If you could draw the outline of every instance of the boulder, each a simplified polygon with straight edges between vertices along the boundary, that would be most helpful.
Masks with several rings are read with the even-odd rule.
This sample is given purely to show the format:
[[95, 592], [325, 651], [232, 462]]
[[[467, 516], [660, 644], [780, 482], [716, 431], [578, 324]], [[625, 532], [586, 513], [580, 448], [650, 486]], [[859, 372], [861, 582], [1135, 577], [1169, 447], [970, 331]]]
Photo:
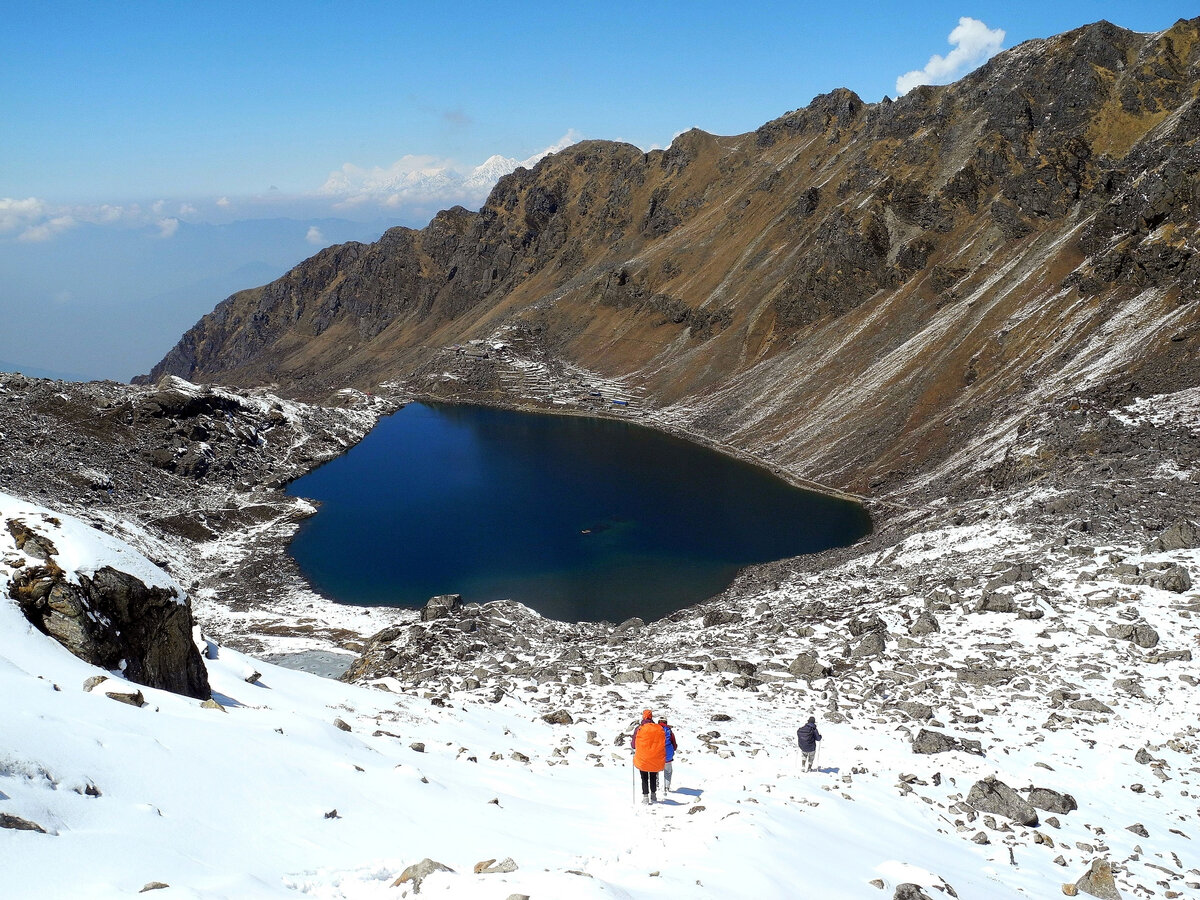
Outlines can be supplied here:
[[713, 672], [746, 676], [754, 676], [757, 671], [757, 665], [749, 661], [725, 658], [721, 658], [705, 662], [705, 671], [709, 673]]
[[1113, 877], [1110, 864], [1106, 859], [1094, 859], [1088, 871], [1075, 882], [1074, 886], [1079, 892], [1105, 900], [1121, 900], [1121, 896]]
[[431, 597], [421, 611], [420, 618], [422, 622], [426, 622], [448, 617], [461, 611], [463, 603], [461, 594], [448, 594]]
[[875, 631], [866, 632], [851, 652], [852, 658], [860, 658], [880, 655], [885, 652], [886, 648], [885, 632]]
[[1002, 816], [1023, 825], [1034, 827], [1038, 825], [1038, 815], [1033, 806], [1022, 798], [1010, 787], [993, 776], [989, 776], [973, 785], [965, 802], [979, 812], [990, 813]]
[[46, 830], [39, 825], [35, 823], [17, 816], [4, 813], [0, 813], [0, 828], [16, 830], [23, 830], [46, 834]]
[[791, 675], [811, 681], [817, 679], [828, 677], [832, 672], [831, 668], [820, 663], [816, 653], [811, 651], [802, 653], [788, 665], [788, 670]]
[[1028, 791], [1028, 799], [1031, 806], [1052, 813], [1065, 814], [1078, 809], [1077, 802], [1072, 795], [1044, 788], [1034, 787]]
[[933, 714], [933, 710], [931, 706], [915, 701], [898, 701], [892, 705], [893, 707], [902, 711], [911, 718], [924, 721], [932, 718]]
[[936, 617], [929, 610], [924, 610], [917, 617], [909, 628], [908, 632], [910, 636], [915, 637], [923, 636], [932, 633], [940, 632], [940, 625]]
[[939, 732], [922, 728], [914, 739], [912, 745], [912, 751], [916, 754], [933, 754], [956, 750], [982, 756], [983, 752], [981, 742], [953, 737]]
[[851, 620], [848, 624], [848, 629], [853, 637], [859, 637], [870, 632], [886, 632], [887, 628], [886, 623], [877, 615], [873, 615], [864, 618]]
[[475, 874], [486, 874], [509, 873], [518, 870], [518, 866], [513, 859], [509, 857], [497, 863], [495, 859], [490, 859], [481, 861], [475, 864], [473, 870]]
[[[33, 626], [88, 663], [107, 670], [120, 670], [132, 682], [201, 699], [211, 696], [206, 669], [192, 637], [194, 625], [190, 604], [175, 588], [149, 587], [134, 576], [105, 565], [93, 572], [66, 573], [54, 560], [53, 543], [37, 535], [20, 522], [25, 548], [34, 544], [47, 555], [43, 564], [16, 569], [9, 586], [9, 594]], [[9, 521], [9, 531], [13, 532], [14, 521]]]
[[1162, 532], [1149, 546], [1150, 552], [1168, 552], [1178, 550], [1200, 548], [1200, 526], [1185, 518], [1178, 520]]
[[897, 886], [893, 895], [893, 900], [931, 900], [930, 896], [918, 885], [914, 883], [903, 883]]
[[702, 619], [702, 627], [707, 628], [740, 622], [742, 618], [737, 612], [715, 608], [711, 608], [705, 612]]
[[565, 709], [561, 709], [541, 716], [542, 720], [550, 724], [565, 725], [569, 725], [574, 724], [574, 720], [570, 713]]
[[1009, 594], [1002, 594], [989, 592], [980, 597], [975, 606], [973, 611], [977, 613], [989, 612], [1008, 613], [1015, 613], [1018, 608], [1014, 597]]
[[390, 886], [396, 887], [412, 881], [414, 894], [419, 894], [423, 880], [435, 871], [455, 872], [451, 868], [429, 858], [425, 858], [419, 862], [408, 866]]
[[973, 667], [956, 671], [956, 677], [959, 682], [983, 686], [993, 686], [1007, 683], [1017, 677], [1019, 673], [1015, 669], [1003, 668]]
[[1144, 623], [1138, 624], [1117, 624], [1106, 629], [1107, 635], [1115, 639], [1130, 641], [1143, 648], [1148, 649], [1155, 647], [1159, 642], [1159, 635], [1152, 627]]
[[1183, 593], [1191, 589], [1192, 583], [1188, 570], [1179, 565], [1172, 565], [1161, 571], [1148, 575], [1145, 580], [1146, 584], [1152, 587], [1175, 593]]
[[1102, 702], [1092, 698], [1087, 698], [1074, 701], [1069, 704], [1070, 708], [1082, 711], [1093, 712], [1107, 714], [1113, 713], [1113, 709]]

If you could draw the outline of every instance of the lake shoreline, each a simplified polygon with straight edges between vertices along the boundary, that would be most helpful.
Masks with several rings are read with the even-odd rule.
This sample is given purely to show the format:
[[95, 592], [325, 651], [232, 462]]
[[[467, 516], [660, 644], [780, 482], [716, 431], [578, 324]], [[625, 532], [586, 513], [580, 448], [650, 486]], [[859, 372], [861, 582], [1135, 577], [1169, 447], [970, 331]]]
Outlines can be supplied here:
[[[562, 428], [540, 409], [412, 396], [393, 415], [416, 403], [427, 408], [380, 434], [380, 423], [333, 469], [314, 470], [315, 482], [288, 484], [289, 493], [321, 499], [323, 520], [307, 520], [288, 548], [311, 584], [325, 596], [364, 598], [347, 604], [416, 609], [434, 594], [461, 593], [469, 600], [515, 599], [565, 621], [638, 617], [654, 619], [721, 594], [745, 568], [859, 542], [876, 524], [863, 504], [781, 478], [765, 466], [660, 428], [625, 417], [571, 414], [591, 424]], [[604, 525], [614, 515], [636, 530]]]

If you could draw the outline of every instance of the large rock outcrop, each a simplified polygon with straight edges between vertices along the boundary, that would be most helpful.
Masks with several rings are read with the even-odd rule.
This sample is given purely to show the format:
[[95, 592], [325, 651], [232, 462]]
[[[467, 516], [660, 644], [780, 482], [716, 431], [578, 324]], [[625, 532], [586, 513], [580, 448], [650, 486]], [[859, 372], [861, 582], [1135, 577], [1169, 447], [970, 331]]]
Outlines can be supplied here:
[[[55, 559], [61, 554], [53, 538], [38, 531], [22, 517], [7, 518], [5, 527], [21, 557], [9, 581], [8, 594], [37, 629], [54, 638], [74, 655], [104, 669], [121, 672], [129, 681], [201, 699], [211, 697], [206, 668], [193, 639], [193, 619], [187, 598], [175, 586], [147, 585], [139, 577], [106, 564], [88, 571], [65, 571]], [[47, 525], [59, 523], [57, 518], [47, 517]]]

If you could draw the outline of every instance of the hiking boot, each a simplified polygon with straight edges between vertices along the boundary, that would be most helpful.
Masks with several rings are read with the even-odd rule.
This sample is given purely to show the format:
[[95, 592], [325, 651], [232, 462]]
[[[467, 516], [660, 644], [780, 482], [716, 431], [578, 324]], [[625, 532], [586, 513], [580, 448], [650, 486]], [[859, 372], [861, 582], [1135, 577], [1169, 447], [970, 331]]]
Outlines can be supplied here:
[[652, 792], [650, 796], [650, 802], [653, 803], [657, 803], [657, 798], [656, 793]]
[[651, 801], [649, 795], [644, 793], [643, 798], [643, 804], [645, 805], [649, 805]]

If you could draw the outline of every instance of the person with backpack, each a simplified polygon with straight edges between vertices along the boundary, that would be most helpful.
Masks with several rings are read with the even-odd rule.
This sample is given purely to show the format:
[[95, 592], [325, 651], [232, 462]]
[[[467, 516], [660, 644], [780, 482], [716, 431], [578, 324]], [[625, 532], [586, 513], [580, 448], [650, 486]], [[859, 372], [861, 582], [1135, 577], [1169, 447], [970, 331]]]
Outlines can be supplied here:
[[663, 728], [666, 737], [665, 750], [665, 762], [663, 771], [664, 781], [664, 795], [670, 793], [671, 785], [674, 754], [677, 748], [677, 742], [672, 730], [665, 717], [659, 717], [658, 724]]
[[655, 722], [651, 710], [647, 709], [643, 711], [641, 724], [634, 730], [631, 742], [634, 767], [640, 772], [643, 798], [643, 804], [657, 803], [658, 773], [663, 771], [666, 763], [666, 733], [663, 727]]
[[802, 771], [807, 772], [812, 771], [817, 749], [817, 743], [822, 737], [815, 723], [815, 717], [810, 716], [806, 724], [800, 727], [797, 732], [798, 745], [803, 757]]

